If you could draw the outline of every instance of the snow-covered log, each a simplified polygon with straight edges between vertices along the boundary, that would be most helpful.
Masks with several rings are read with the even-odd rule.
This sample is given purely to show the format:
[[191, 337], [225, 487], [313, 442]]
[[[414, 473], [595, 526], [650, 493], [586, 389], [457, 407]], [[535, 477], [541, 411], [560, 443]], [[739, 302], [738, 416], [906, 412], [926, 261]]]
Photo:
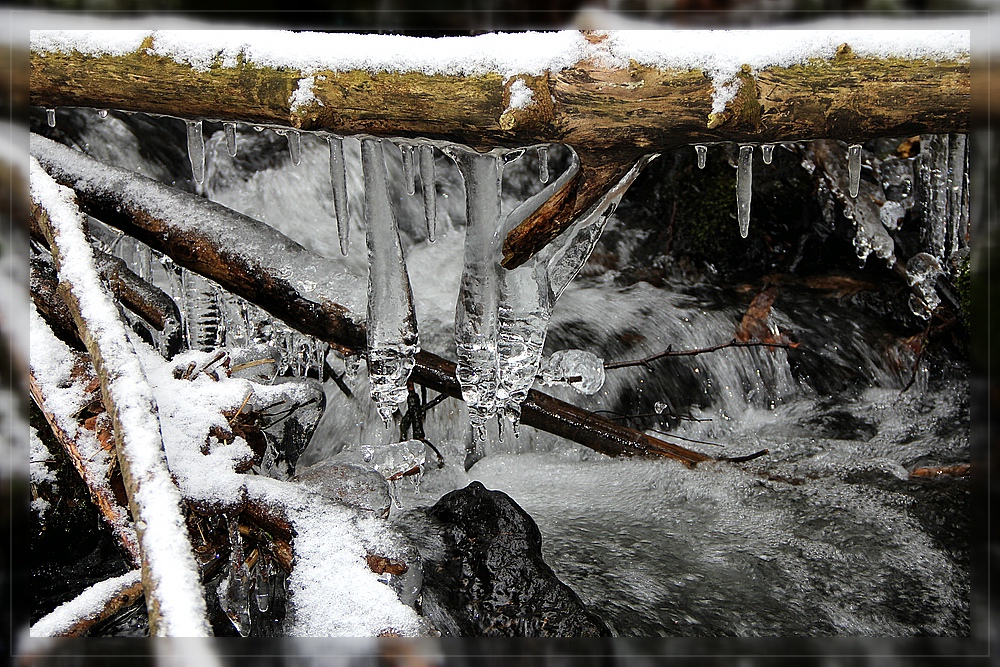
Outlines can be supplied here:
[[548, 205], [527, 218], [505, 238], [503, 265], [516, 268], [549, 242], [621, 178], [642, 155], [686, 144], [719, 142], [768, 143], [830, 137], [856, 143], [873, 137], [968, 131], [971, 104], [968, 30], [884, 31], [857, 30], [683, 31], [637, 30], [502, 34], [443, 38], [252, 31], [33, 31], [31, 39], [31, 103], [45, 107], [78, 106], [142, 111], [198, 121], [204, 119], [286, 127], [345, 135], [362, 134], [460, 143], [481, 150], [557, 142], [572, 145], [580, 156], [581, 170]]
[[120, 576], [99, 582], [89, 587], [75, 598], [61, 605], [31, 626], [30, 633], [31, 637], [79, 636], [83, 635], [96, 624], [111, 617], [119, 611], [137, 601], [143, 594], [141, 571], [137, 569]]
[[139, 542], [143, 585], [152, 636], [207, 636], [211, 634], [201, 585], [182, 513], [182, 499], [167, 466], [154, 397], [111, 297], [98, 278], [92, 250], [83, 230], [87, 220], [76, 204], [72, 191], [55, 183], [34, 159], [30, 166], [31, 214], [39, 224], [52, 249], [60, 281], [59, 291], [69, 307], [99, 377], [104, 403], [112, 417], [116, 449]]
[[[178, 264], [212, 279], [227, 289], [260, 306], [295, 329], [315, 336], [344, 353], [357, 354], [366, 348], [366, 336], [362, 317], [365, 301], [365, 283], [263, 223], [208, 200], [169, 187], [132, 172], [105, 165], [74, 150], [33, 134], [30, 140], [31, 154], [56, 181], [74, 189], [86, 212], [172, 257]], [[692, 465], [712, 457], [657, 439], [532, 389], [524, 403], [521, 422], [610, 455], [658, 455], [678, 459]], [[423, 350], [416, 354], [412, 380], [461, 400], [455, 363]]]

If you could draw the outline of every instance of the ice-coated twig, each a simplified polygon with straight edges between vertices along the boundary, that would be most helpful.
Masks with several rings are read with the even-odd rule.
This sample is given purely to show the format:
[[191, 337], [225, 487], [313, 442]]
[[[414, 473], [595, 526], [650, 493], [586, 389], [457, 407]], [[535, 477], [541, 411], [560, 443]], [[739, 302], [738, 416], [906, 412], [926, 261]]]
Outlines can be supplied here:
[[367, 320], [368, 366], [371, 385], [371, 395], [387, 428], [398, 404], [405, 402], [407, 397], [407, 381], [414, 364], [414, 356], [419, 350], [416, 321], [411, 290], [388, 187], [382, 140], [366, 138], [361, 141], [365, 188], [365, 211], [369, 265]]
[[139, 542], [144, 586], [151, 636], [209, 636], [211, 632], [206, 615], [206, 606], [182, 511], [182, 497], [167, 467], [154, 396], [110, 295], [102, 285], [94, 267], [93, 253], [84, 232], [86, 218], [77, 206], [72, 191], [57, 184], [32, 157], [30, 167], [31, 210], [50, 243], [61, 281], [70, 286], [64, 293], [101, 380], [102, 393], [114, 426], [116, 447]]

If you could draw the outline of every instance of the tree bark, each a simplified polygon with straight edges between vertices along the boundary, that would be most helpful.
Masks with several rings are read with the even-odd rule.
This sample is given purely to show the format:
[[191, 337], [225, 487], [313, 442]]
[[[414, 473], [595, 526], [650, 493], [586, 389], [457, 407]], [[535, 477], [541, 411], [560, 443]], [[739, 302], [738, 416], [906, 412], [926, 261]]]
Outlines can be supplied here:
[[[173, 258], [178, 264], [216, 281], [226, 289], [258, 305], [297, 330], [315, 336], [345, 354], [358, 354], [366, 348], [366, 334], [360, 319], [338, 304], [317, 299], [315, 291], [307, 292], [299, 287], [307, 280], [330, 273], [329, 261], [297, 244], [265, 224], [220, 205], [120, 169], [104, 165], [73, 150], [37, 136], [31, 136], [31, 153], [56, 181], [75, 190], [82, 206], [89, 214], [125, 232]], [[641, 454], [671, 457], [693, 466], [712, 457], [652, 437], [533, 390], [523, 405], [522, 422], [612, 456]], [[460, 399], [462, 393], [455, 375], [455, 363], [422, 350], [417, 356], [412, 379], [432, 389]], [[290, 267], [291, 274], [284, 277], [265, 274], [253, 251], [242, 251], [238, 244], [248, 239], [279, 254], [281, 266]], [[207, 215], [231, 231], [224, 241], [207, 231], [205, 222]], [[363, 290], [359, 279], [356, 291]]]
[[[363, 134], [461, 143], [479, 150], [557, 142], [573, 145], [581, 160], [581, 173], [560, 197], [562, 215], [554, 218], [552, 207], [540, 209], [507, 235], [503, 265], [515, 269], [596, 202], [601, 193], [642, 156], [685, 144], [733, 141], [759, 143], [831, 138], [855, 143], [874, 137], [968, 131], [971, 105], [969, 58], [941, 61], [913, 59], [857, 57], [846, 43], [833, 59], [740, 74], [740, 92], [722, 113], [712, 113], [714, 84], [698, 69], [658, 69], [633, 62], [623, 69], [589, 58], [561, 70], [532, 75], [446, 75], [417, 72], [322, 71], [312, 72], [263, 66], [239, 58], [233, 67], [218, 61], [205, 71], [153, 52], [157, 38], [151, 34], [139, 50], [121, 55], [90, 56], [75, 52], [30, 52], [31, 104], [48, 107], [75, 106], [120, 109], [195, 119], [209, 119], [349, 135]], [[514, 85], [531, 90], [533, 103], [519, 109], [510, 104]], [[313, 99], [297, 105], [294, 93], [307, 81]], [[585, 33], [589, 42], [600, 43], [599, 33]], [[337, 34], [330, 34], [331, 49], [336, 47]]]
[[[66, 202], [49, 197], [50, 190], [37, 180], [49, 178], [32, 165], [31, 214], [45, 235], [53, 254], [60, 281], [58, 292], [69, 307], [100, 381], [103, 400], [114, 426], [115, 447], [136, 529], [141, 557], [142, 576], [151, 636], [210, 636], [211, 632], [207, 619], [205, 602], [181, 511], [182, 499], [167, 467], [155, 402], [152, 393], [121, 323], [107, 315], [116, 312], [101, 284], [96, 272], [88, 266], [94, 259], [84, 233], [85, 217], [78, 211], [71, 217]], [[74, 275], [80, 276], [75, 285], [64, 276], [71, 265]], [[89, 309], [82, 307], [85, 299], [91, 304]]]

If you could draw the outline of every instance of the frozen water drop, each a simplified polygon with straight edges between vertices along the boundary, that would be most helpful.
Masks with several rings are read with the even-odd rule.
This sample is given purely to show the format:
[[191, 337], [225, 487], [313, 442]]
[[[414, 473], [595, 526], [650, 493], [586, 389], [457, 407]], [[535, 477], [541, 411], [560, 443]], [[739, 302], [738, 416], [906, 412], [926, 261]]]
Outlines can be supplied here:
[[660, 414], [667, 410], [668, 406], [666, 403], [657, 401], [654, 406], [654, 411], [658, 414]]
[[100, 118], [107, 118], [109, 113], [110, 112], [106, 109], [101, 109], [97, 111]]
[[697, 156], [697, 165], [699, 169], [703, 169], [705, 167], [707, 154], [707, 146], [698, 144], [700, 145], [695, 145], [695, 148]]
[[344, 159], [343, 144], [342, 138], [335, 136], [329, 136], [328, 141], [330, 156], [330, 173], [332, 188], [334, 195], [335, 210], [337, 219], [340, 248], [343, 255], [348, 255], [350, 226], [346, 180], [346, 168]]
[[546, 146], [540, 146], [537, 150], [539, 165], [538, 164], [539, 172], [539, 178], [542, 183], [547, 183], [549, 179], [548, 156], [548, 150]]
[[257, 125], [253, 126], [253, 128], [256, 132], [260, 132], [263, 131], [264, 127], [262, 126]]
[[414, 174], [414, 160], [413, 155], [414, 147], [403, 143], [400, 147], [402, 158], [403, 177], [405, 190], [408, 195], [413, 195], [415, 191]]
[[237, 153], [237, 132], [236, 124], [230, 122], [228, 123], [224, 123], [224, 128], [227, 150], [231, 157], [235, 157]]
[[299, 166], [301, 158], [301, 137], [300, 133], [294, 130], [289, 130], [286, 134], [287, 141], [292, 163]]
[[54, 108], [50, 108], [46, 109], [46, 113], [47, 123], [49, 127], [56, 127], [56, 113]]
[[435, 240], [436, 224], [436, 179], [433, 146], [422, 144], [419, 148], [419, 163], [421, 175], [421, 185], [428, 239], [431, 243]]
[[202, 130], [202, 121], [190, 121], [186, 121], [187, 131], [187, 135], [188, 153], [194, 179], [199, 185], [204, 181], [205, 164], [205, 147], [204, 138]]
[[568, 385], [580, 392], [590, 396], [600, 390], [605, 381], [605, 372], [603, 359], [587, 351], [575, 349], [558, 351], [546, 360], [541, 369], [541, 383], [548, 385]]
[[750, 219], [750, 211], [752, 192], [752, 161], [753, 145], [740, 145], [737, 171], [737, 192], [740, 236], [747, 239]]
[[763, 163], [769, 165], [772, 163], [774, 144], [762, 144], [761, 147]]
[[856, 197], [859, 191], [860, 182], [861, 160], [861, 145], [857, 144], [851, 144], [848, 149], [849, 192], [851, 197]]

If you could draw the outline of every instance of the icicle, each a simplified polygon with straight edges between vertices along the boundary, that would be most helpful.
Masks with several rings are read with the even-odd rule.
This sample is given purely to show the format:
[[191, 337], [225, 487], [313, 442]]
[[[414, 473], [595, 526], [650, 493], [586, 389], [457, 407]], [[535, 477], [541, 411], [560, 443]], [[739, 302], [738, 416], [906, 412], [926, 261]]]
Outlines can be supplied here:
[[237, 153], [237, 132], [236, 123], [228, 122], [224, 123], [224, 127], [227, 149], [228, 152], [231, 157], [235, 157]]
[[739, 225], [741, 237], [747, 238], [750, 218], [750, 208], [752, 193], [752, 161], [753, 145], [740, 145], [739, 152], [737, 178], [737, 192]]
[[225, 577], [220, 581], [217, 592], [220, 605], [242, 637], [249, 636], [251, 628], [251, 620], [249, 612], [249, 600], [250, 577], [243, 552], [242, 541], [239, 532], [238, 522], [235, 516], [227, 516], [230, 546], [229, 571]]
[[218, 288], [205, 278], [183, 268], [181, 274], [183, 296], [182, 301], [183, 317], [188, 348], [209, 351], [222, 346], [225, 339], [225, 329], [218, 297]]
[[774, 144], [762, 144], [761, 147], [763, 163], [769, 165], [772, 163]]
[[56, 113], [54, 108], [46, 109], [46, 117], [48, 126], [54, 128], [56, 125]]
[[499, 229], [501, 209], [502, 157], [494, 152], [481, 154], [450, 145], [445, 151], [457, 164], [465, 181], [467, 218], [463, 274], [456, 312], [455, 331], [458, 362], [457, 374], [469, 412], [475, 442], [485, 440], [485, 425], [498, 409], [499, 365], [497, 346], [498, 329]]
[[940, 298], [937, 293], [936, 286], [938, 278], [943, 272], [941, 264], [935, 257], [927, 253], [921, 252], [913, 256], [907, 263], [906, 268], [908, 284], [915, 289], [910, 298], [909, 305], [912, 312], [923, 319], [929, 319], [933, 311], [940, 303]]
[[435, 240], [436, 216], [436, 179], [433, 146], [429, 145], [420, 145], [419, 150], [419, 163], [421, 175], [421, 184], [428, 238], [431, 243]]
[[356, 383], [359, 373], [362, 359], [361, 355], [350, 354], [344, 358], [345, 372], [344, 379], [352, 386]]
[[849, 192], [852, 198], [858, 195], [860, 183], [861, 159], [861, 145], [857, 144], [853, 144], [848, 147]]
[[202, 130], [202, 121], [186, 121], [187, 133], [188, 153], [192, 169], [192, 173], [195, 181], [199, 184], [203, 182], [205, 170], [205, 147], [204, 138]]
[[695, 148], [697, 156], [697, 165], [699, 169], [704, 169], [706, 163], [707, 151], [707, 146], [703, 145], [695, 145]]
[[106, 109], [99, 109], [98, 112], [99, 117], [103, 119], [108, 117], [109, 111]]
[[406, 384], [414, 364], [414, 356], [419, 349], [417, 330], [410, 285], [388, 188], [382, 140], [362, 139], [362, 151], [365, 191], [365, 211], [369, 265], [368, 309], [367, 316], [368, 367], [371, 384], [371, 395], [387, 428], [399, 403], [405, 402], [408, 394]]
[[549, 179], [548, 157], [547, 146], [540, 146], [537, 150], [539, 165], [539, 180], [543, 183], [547, 183]]
[[271, 592], [271, 577], [273, 573], [270, 561], [267, 557], [261, 557], [256, 568], [255, 587], [255, 599], [258, 611], [262, 613], [267, 612], [270, 606]]
[[415, 191], [414, 175], [413, 146], [406, 144], [401, 144], [400, 147], [402, 158], [403, 177], [405, 190], [408, 195], [413, 195]]
[[341, 252], [345, 257], [348, 253], [350, 224], [346, 180], [346, 169], [343, 148], [343, 141], [341, 137], [333, 136], [328, 136], [328, 143], [330, 154], [330, 174], [336, 213]]
[[527, 263], [510, 271], [501, 271], [498, 341], [498, 348], [500, 380], [498, 394], [504, 414], [512, 425], [514, 436], [519, 438], [519, 425], [521, 406], [534, 382], [541, 358], [552, 304], [545, 263], [532, 259]]
[[300, 133], [294, 130], [290, 130], [285, 133], [287, 139], [291, 160], [294, 165], [299, 165], [301, 157], [301, 138]]

